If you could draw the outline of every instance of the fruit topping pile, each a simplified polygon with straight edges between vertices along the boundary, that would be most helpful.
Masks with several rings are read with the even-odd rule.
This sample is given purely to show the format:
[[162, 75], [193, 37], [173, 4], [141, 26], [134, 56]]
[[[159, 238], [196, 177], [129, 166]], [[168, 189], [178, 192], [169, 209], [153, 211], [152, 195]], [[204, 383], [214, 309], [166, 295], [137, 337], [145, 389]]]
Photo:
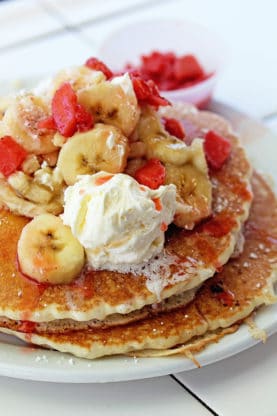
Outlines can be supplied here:
[[[101, 61], [93, 57], [87, 60], [83, 65], [59, 72], [43, 89], [21, 92], [13, 97], [0, 120], [0, 203], [15, 213], [32, 219], [23, 230], [18, 246], [18, 259], [22, 272], [36, 280], [54, 284], [68, 283], [75, 278], [87, 261], [91, 261], [90, 266], [95, 267], [101, 263], [104, 251], [107, 259], [115, 260], [118, 256], [112, 256], [111, 246], [122, 240], [121, 254], [124, 259], [134, 258], [138, 261], [145, 261], [145, 251], [156, 254], [163, 247], [164, 233], [172, 221], [177, 226], [189, 230], [212, 213], [212, 189], [209, 171], [221, 169], [231, 154], [231, 143], [215, 131], [209, 131], [191, 138], [180, 119], [160, 115], [159, 107], [170, 106], [168, 100], [161, 96], [157, 84], [163, 89], [179, 87], [203, 80], [207, 76], [196, 58], [190, 55], [177, 58], [173, 53], [154, 52], [148, 56], [143, 56], [141, 68], [117, 76]], [[96, 239], [96, 243], [102, 239], [109, 248], [102, 249], [95, 245], [93, 237], [96, 226], [102, 231]], [[67, 251], [72, 251], [70, 266], [59, 262], [63, 255], [67, 258]], [[32, 236], [36, 237], [38, 252], [32, 252], [29, 241]], [[138, 220], [141, 216], [141, 222], [148, 220], [151, 225], [143, 227], [138, 235]], [[133, 213], [133, 224], [129, 223], [129, 207]], [[136, 247], [132, 258], [129, 247]], [[108, 220], [107, 215], [113, 214], [116, 219]], [[68, 241], [68, 245], [59, 244], [59, 240]], [[115, 228], [110, 225], [105, 228], [103, 224], [118, 224]], [[98, 194], [98, 204], [92, 204]], [[142, 255], [134, 257], [140, 250]], [[64, 273], [59, 273], [62, 266]]]

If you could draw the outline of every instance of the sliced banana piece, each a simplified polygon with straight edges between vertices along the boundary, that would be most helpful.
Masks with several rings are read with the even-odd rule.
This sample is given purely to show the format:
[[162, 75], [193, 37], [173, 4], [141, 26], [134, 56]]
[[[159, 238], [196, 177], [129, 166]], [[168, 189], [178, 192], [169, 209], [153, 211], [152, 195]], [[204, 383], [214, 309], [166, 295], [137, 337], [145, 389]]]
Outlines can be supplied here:
[[78, 276], [84, 266], [85, 258], [84, 250], [80, 243], [73, 235], [69, 227], [65, 226], [60, 218], [50, 214], [44, 214], [36, 217], [23, 228], [18, 244], [18, 258], [20, 267], [23, 273], [42, 283], [59, 284], [64, 284], [69, 283]]
[[51, 190], [37, 183], [28, 175], [21, 171], [17, 171], [8, 177], [8, 183], [18, 194], [32, 202], [41, 204], [45, 204], [49, 203], [53, 196]]
[[[202, 150], [201, 139], [195, 140], [191, 146], [187, 146], [183, 141], [171, 135], [165, 130], [157, 113], [150, 107], [145, 107], [140, 118], [137, 129], [138, 136], [146, 145], [147, 158], [157, 158], [164, 163], [171, 163], [176, 166], [181, 166], [187, 163], [191, 162], [199, 164], [202, 160]], [[201, 169], [207, 169], [205, 159], [204, 160], [204, 164]]]
[[101, 170], [112, 173], [119, 173], [124, 171], [126, 165], [129, 150], [128, 139], [122, 135], [120, 130], [113, 126], [101, 124], [100, 123], [95, 125], [93, 129], [84, 133], [77, 133], [64, 144], [59, 154], [57, 165], [67, 185], [73, 185], [76, 181], [78, 175], [93, 174]]
[[27, 174], [21, 171], [17, 171], [9, 176], [6, 180], [16, 193], [20, 197], [37, 204], [44, 205], [48, 204], [51, 201], [56, 198], [62, 198], [62, 193], [64, 185], [63, 180], [58, 168], [53, 169], [46, 165], [35, 171], [33, 176]]
[[46, 213], [51, 213], [55, 215], [60, 214], [63, 210], [63, 201], [62, 197], [56, 197], [47, 204], [41, 204], [32, 202], [28, 200], [17, 194], [15, 190], [11, 187], [5, 179], [1, 178], [0, 181], [0, 205], [6, 207], [15, 214], [24, 216], [32, 218], [38, 215]]
[[166, 169], [166, 184], [175, 184], [177, 189], [177, 207], [174, 222], [177, 226], [188, 229], [193, 229], [196, 223], [210, 215], [212, 206], [212, 188], [207, 171], [206, 173], [198, 169], [195, 165], [189, 163], [182, 166], [177, 166], [170, 164], [165, 165]]
[[49, 115], [49, 108], [47, 103], [42, 98], [30, 93], [23, 93], [14, 97], [7, 109], [2, 120], [1, 119], [0, 131], [1, 135], [10, 135], [31, 154], [43, 154], [55, 151], [57, 148], [53, 143], [54, 132], [44, 129], [38, 129], [38, 122]]
[[75, 66], [58, 72], [56, 76], [52, 79], [44, 86], [42, 85], [39, 91], [41, 94], [41, 88], [43, 93], [49, 95], [47, 96], [52, 97], [57, 89], [65, 82], [70, 82], [73, 89], [76, 92], [83, 89], [90, 88], [90, 87], [106, 80], [105, 75], [100, 71], [95, 71], [85, 66]]
[[[79, 91], [78, 94], [78, 101], [86, 107], [93, 115], [96, 121], [115, 126], [119, 128], [127, 138], [133, 132], [139, 119], [140, 114], [140, 110], [131, 80], [128, 74], [123, 75], [125, 76], [115, 78], [111, 81], [106, 81], [101, 83]], [[117, 79], [121, 77], [121, 82]]]

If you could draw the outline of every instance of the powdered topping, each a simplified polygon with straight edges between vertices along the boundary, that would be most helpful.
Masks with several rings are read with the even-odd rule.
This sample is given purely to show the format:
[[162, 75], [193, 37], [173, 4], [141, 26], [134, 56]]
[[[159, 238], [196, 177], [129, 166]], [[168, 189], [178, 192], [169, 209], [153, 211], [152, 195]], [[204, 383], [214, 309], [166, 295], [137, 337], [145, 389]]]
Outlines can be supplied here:
[[115, 270], [115, 266], [111, 264], [105, 264], [105, 269], [113, 271], [117, 271], [125, 274], [130, 273], [136, 276], [140, 276], [142, 275], [146, 277], [146, 286], [149, 291], [155, 294], [158, 300], [160, 300], [163, 289], [169, 285], [172, 285], [193, 277], [199, 272], [199, 268], [203, 265], [202, 261], [197, 261], [194, 259], [187, 257], [186, 259], [182, 260], [178, 257], [164, 249], [158, 254], [152, 257], [146, 262], [138, 264], [117, 264]]

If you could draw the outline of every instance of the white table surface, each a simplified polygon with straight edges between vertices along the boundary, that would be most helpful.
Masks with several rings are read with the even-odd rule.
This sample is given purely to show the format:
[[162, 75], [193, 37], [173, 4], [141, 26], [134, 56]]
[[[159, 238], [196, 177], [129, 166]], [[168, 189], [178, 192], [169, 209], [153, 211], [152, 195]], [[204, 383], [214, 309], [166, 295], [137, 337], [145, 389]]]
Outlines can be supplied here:
[[[276, 119], [268, 116], [277, 112], [277, 52], [276, 48], [277, 30], [277, 4], [275, 0], [234, 0], [230, 1], [216, 0], [176, 0], [172, 1], [158, 0], [59, 0], [23, 1], [15, 0], [0, 3], [0, 80], [11, 90], [15, 81], [45, 75], [63, 67], [83, 61], [89, 56], [95, 54], [101, 42], [110, 32], [124, 23], [152, 17], [182, 17], [208, 26], [221, 36], [228, 46], [229, 62], [216, 90], [216, 98], [226, 102], [258, 118], [267, 117], [268, 124], [277, 129]], [[277, 334], [264, 345], [259, 345], [234, 357], [206, 367], [177, 375], [139, 381], [98, 385], [68, 385], [21, 381], [8, 378], [0, 378], [0, 393], [1, 415], [10, 416], [39, 414], [50, 415], [84, 416], [92, 414], [104, 416], [109, 415], [190, 415], [203, 416], [211, 414], [226, 415], [277, 416], [277, 399], [275, 402], [275, 390], [277, 375]]]

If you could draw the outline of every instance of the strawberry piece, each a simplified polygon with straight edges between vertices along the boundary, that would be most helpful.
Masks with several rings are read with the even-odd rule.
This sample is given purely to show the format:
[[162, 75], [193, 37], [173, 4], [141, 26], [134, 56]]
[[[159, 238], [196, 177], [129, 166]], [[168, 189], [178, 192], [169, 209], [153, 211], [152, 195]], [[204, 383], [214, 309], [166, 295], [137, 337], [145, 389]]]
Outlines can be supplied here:
[[[175, 53], [171, 52], [161, 52], [154, 50], [153, 52], [147, 55], [142, 55], [140, 65], [136, 68], [129, 63], [126, 67], [127, 70], [145, 81], [149, 81], [152, 80], [158, 87], [161, 91], [166, 91], [189, 87], [203, 81], [213, 74], [206, 74], [204, 70], [195, 56], [191, 54], [180, 56], [182, 57], [177, 57]], [[164, 105], [158, 103], [154, 97], [154, 102], [150, 102], [151, 105]], [[141, 84], [138, 89], [142, 89]]]
[[18, 169], [27, 156], [27, 151], [10, 136], [4, 136], [0, 141], [0, 171], [3, 175], [7, 177]]
[[169, 118], [163, 117], [163, 120], [164, 126], [167, 132], [172, 135], [180, 139], [184, 139], [185, 137], [185, 131], [183, 126], [181, 122], [178, 120], [174, 118]]
[[170, 105], [170, 102], [166, 99], [164, 97], [160, 96], [158, 88], [154, 82], [154, 81], [150, 80], [146, 81], [144, 80], [140, 77], [135, 76], [131, 76], [135, 93], [136, 93], [137, 99], [145, 104], [153, 105], [156, 109], [160, 106], [165, 106]]
[[89, 130], [93, 127], [94, 123], [94, 120], [92, 114], [87, 111], [82, 105], [78, 104], [77, 103], [76, 110], [76, 116], [77, 130], [80, 132], [85, 132]]
[[69, 82], [63, 84], [55, 93], [52, 102], [52, 111], [53, 117], [56, 127], [60, 134], [66, 137], [71, 137], [75, 133], [76, 129], [76, 115], [77, 97]]
[[137, 181], [141, 184], [147, 186], [152, 189], [157, 189], [157, 188], [165, 183], [165, 168], [160, 161], [161, 160], [155, 159], [149, 159], [145, 165], [136, 171], [134, 176]]
[[134, 76], [131, 76], [134, 90], [138, 101], [143, 101], [147, 99], [150, 94], [149, 87], [146, 81], [141, 78], [142, 77], [137, 76], [133, 77]]
[[151, 77], [159, 75], [166, 72], [167, 73], [170, 67], [174, 62], [176, 58], [175, 54], [171, 52], [167, 53], [162, 53], [157, 51], [153, 51], [151, 54], [147, 55], [143, 55], [141, 56], [142, 64], [143, 71]]
[[114, 175], [108, 175], [104, 176], [96, 178], [95, 183], [96, 186], [100, 186], [107, 182], [111, 179], [112, 179]]
[[164, 222], [163, 221], [160, 227], [161, 231], [163, 232], [167, 231], [168, 227], [168, 225]]
[[161, 53], [157, 51], [154, 51], [148, 55], [142, 55], [141, 58], [142, 62], [143, 70], [146, 73], [151, 77], [151, 76], [159, 74], [163, 71], [165, 59]]
[[177, 89], [181, 87], [179, 81], [175, 79], [159, 79], [161, 80], [157, 81], [156, 82], [158, 86], [161, 91], [168, 91]]
[[85, 65], [89, 68], [93, 70], [99, 71], [103, 72], [107, 79], [109, 79], [113, 77], [113, 73], [103, 62], [93, 56], [86, 61]]
[[53, 116], [50, 116], [46, 118], [39, 121], [38, 124], [38, 129], [44, 129], [55, 130], [57, 129]]
[[231, 151], [231, 144], [228, 140], [211, 130], [205, 135], [204, 148], [206, 158], [211, 168], [216, 169], [220, 169], [226, 161], [230, 155]]
[[174, 74], [176, 79], [180, 81], [187, 80], [194, 80], [200, 78], [201, 78], [205, 75], [203, 70], [195, 56], [191, 55], [184, 55], [176, 60], [174, 66]]
[[161, 80], [168, 80], [172, 79], [174, 74], [173, 71], [173, 65], [175, 61], [176, 57], [172, 52], [166, 53], [162, 53], [154, 50], [151, 54], [147, 55], [142, 55], [141, 58], [142, 63], [140, 69], [142, 74], [145, 79], [153, 79], [161, 88]]
[[157, 211], [161, 211], [162, 210], [162, 206], [160, 198], [153, 198], [152, 201], [153, 201], [155, 205], [155, 208]]
[[77, 103], [77, 98], [76, 94], [69, 83], [64, 83], [56, 92], [52, 101], [52, 109], [53, 115], [41, 120], [38, 124], [38, 128], [41, 129], [57, 130], [66, 137], [70, 137], [77, 131], [84, 132], [90, 130], [94, 124], [94, 120], [92, 114], [87, 111], [82, 105]]

